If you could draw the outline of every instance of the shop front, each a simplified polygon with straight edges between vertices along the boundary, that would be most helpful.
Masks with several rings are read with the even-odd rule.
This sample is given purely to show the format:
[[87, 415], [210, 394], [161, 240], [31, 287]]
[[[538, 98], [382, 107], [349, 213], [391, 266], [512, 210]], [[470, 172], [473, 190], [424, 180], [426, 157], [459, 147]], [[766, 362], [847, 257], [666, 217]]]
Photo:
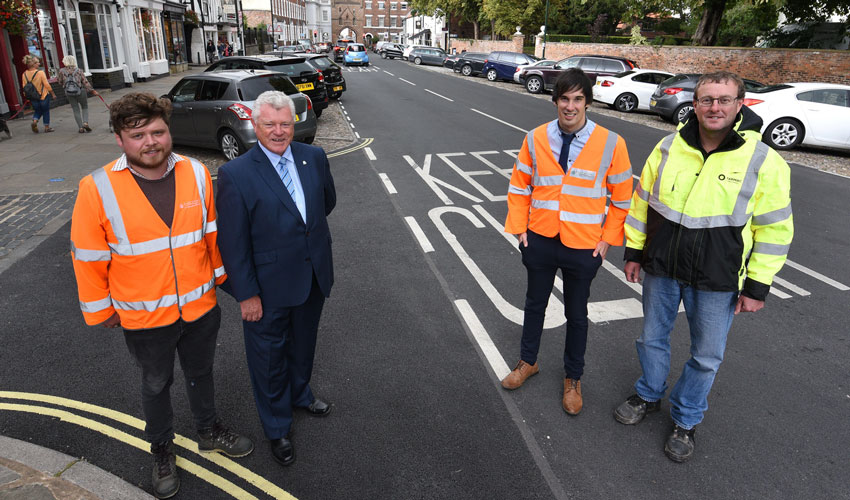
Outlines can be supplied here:
[[162, 3], [131, 1], [127, 9], [129, 13], [129, 26], [133, 27], [134, 38], [128, 41], [128, 53], [130, 66], [133, 72], [133, 80], [138, 81], [145, 81], [170, 74], [168, 56], [166, 52], [163, 33], [163, 10], [149, 7], [161, 7]]
[[186, 49], [186, 39], [184, 30], [185, 16], [185, 6], [166, 2], [163, 7], [162, 18], [165, 46], [169, 67], [170, 73], [176, 73], [186, 71], [188, 68]]
[[76, 58], [78, 67], [90, 76], [91, 83], [96, 88], [107, 88], [116, 89], [123, 88], [127, 82], [122, 40], [116, 35], [118, 23], [118, 14], [116, 4], [91, 0], [64, 0], [65, 11], [64, 32], [68, 52]]

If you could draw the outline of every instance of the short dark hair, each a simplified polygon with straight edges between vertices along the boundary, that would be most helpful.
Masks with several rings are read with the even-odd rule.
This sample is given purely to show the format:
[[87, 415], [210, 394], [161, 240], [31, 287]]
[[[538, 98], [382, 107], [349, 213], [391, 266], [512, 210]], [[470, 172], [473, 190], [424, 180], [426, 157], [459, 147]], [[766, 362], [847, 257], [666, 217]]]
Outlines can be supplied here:
[[150, 121], [161, 117], [168, 126], [172, 109], [171, 102], [167, 99], [157, 97], [150, 93], [134, 92], [122, 97], [110, 105], [110, 122], [115, 132], [119, 133], [124, 130], [146, 126]]
[[592, 93], [592, 83], [584, 71], [578, 68], [571, 68], [561, 73], [558, 77], [555, 83], [554, 90], [552, 98], [553, 102], [557, 102], [558, 98], [565, 93], [580, 89], [584, 95], [588, 104], [592, 103], [593, 96]]
[[740, 99], [744, 98], [746, 90], [745, 85], [741, 77], [733, 72], [725, 71], [717, 71], [715, 72], [704, 74], [699, 78], [694, 90], [694, 101], [698, 100], [698, 91], [704, 84], [711, 83], [725, 83], [730, 81], [736, 83], [738, 90], [736, 97]]

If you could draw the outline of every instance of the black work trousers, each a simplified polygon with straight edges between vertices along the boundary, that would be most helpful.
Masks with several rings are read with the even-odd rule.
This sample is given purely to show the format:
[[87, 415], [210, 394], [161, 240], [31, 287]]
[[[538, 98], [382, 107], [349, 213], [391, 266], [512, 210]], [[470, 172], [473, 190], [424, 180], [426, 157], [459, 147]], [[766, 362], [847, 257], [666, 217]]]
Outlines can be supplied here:
[[142, 401], [146, 424], [145, 431], [146, 439], [152, 443], [160, 443], [174, 438], [173, 415], [170, 393], [173, 377], [175, 351], [177, 352], [185, 379], [189, 402], [197, 430], [207, 429], [213, 426], [216, 418], [213, 370], [216, 341], [221, 319], [221, 308], [217, 305], [194, 322], [187, 322], [181, 319], [172, 325], [144, 330], [124, 330], [125, 340], [129, 351], [142, 371]]

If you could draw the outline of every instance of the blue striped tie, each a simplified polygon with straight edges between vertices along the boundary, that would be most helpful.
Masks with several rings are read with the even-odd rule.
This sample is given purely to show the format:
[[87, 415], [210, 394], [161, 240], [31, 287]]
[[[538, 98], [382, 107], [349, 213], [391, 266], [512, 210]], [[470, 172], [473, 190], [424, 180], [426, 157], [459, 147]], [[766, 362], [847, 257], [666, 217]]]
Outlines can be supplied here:
[[286, 188], [293, 200], [295, 200], [295, 189], [294, 184], [287, 166], [287, 161], [285, 157], [281, 157], [279, 164], [280, 176]]

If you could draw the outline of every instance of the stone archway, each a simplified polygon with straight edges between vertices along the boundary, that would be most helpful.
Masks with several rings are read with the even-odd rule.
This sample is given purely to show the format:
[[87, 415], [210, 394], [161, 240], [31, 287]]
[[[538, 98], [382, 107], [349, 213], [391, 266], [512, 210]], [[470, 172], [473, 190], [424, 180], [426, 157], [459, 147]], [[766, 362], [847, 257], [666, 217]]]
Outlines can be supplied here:
[[350, 26], [345, 26], [340, 29], [338, 36], [338, 39], [347, 39], [357, 41], [357, 32]]

